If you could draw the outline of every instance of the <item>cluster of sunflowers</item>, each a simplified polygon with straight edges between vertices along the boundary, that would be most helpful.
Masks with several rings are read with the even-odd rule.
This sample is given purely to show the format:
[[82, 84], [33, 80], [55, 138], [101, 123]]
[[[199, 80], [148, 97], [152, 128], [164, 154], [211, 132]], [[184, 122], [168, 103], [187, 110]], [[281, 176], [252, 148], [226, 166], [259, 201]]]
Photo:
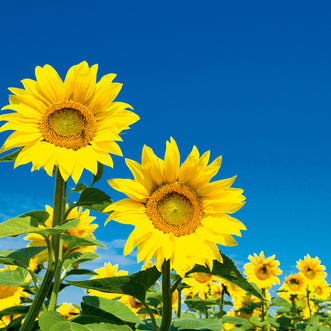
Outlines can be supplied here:
[[[185, 161], [181, 163], [179, 150], [173, 137], [167, 142], [164, 159], [157, 157], [151, 148], [143, 146], [141, 164], [129, 158], [125, 160], [135, 179], [111, 179], [107, 181], [112, 188], [125, 194], [128, 198], [113, 203], [108, 194], [92, 186], [102, 178], [103, 166], [114, 167], [110, 154], [123, 156], [117, 142], [122, 140], [119, 134], [139, 119], [129, 104], [114, 101], [123, 85], [113, 82], [115, 74], [104, 75], [97, 83], [97, 65], [90, 67], [85, 61], [70, 68], [63, 82], [52, 66], [36, 67], [36, 80], [22, 79], [24, 89], [10, 88], [9, 104], [1, 109], [15, 111], [0, 115], [0, 121], [6, 121], [0, 131], [14, 130], [3, 144], [0, 153], [16, 148], [14, 152], [0, 158], [1, 162], [15, 162], [14, 167], [32, 162], [32, 171], [43, 168], [49, 176], [55, 175], [54, 207], [26, 213], [0, 224], [0, 238], [27, 235], [24, 239], [30, 241], [26, 248], [0, 251], [0, 263], [6, 266], [0, 272], [0, 324], [3, 330], [120, 330], [223, 330], [229, 325], [235, 330], [282, 328], [283, 322], [269, 314], [267, 301], [270, 297], [267, 291], [278, 279], [278, 262], [272, 257], [265, 260], [263, 255], [250, 257], [252, 263], [246, 265], [247, 279], [242, 275], [231, 260], [220, 252], [218, 245], [232, 246], [237, 244], [232, 235], [240, 236], [245, 227], [241, 222], [229, 215], [240, 209], [244, 203], [243, 190], [231, 187], [237, 177], [211, 181], [221, 168], [221, 156], [209, 163], [210, 151], [201, 155], [195, 145]], [[96, 247], [105, 247], [92, 235], [97, 225], [90, 223], [96, 218], [89, 215], [89, 209], [109, 215], [106, 224], [110, 221], [134, 225], [134, 229], [127, 239], [124, 249], [124, 255], [130, 254], [137, 246], [137, 262], [144, 261], [145, 265], [142, 271], [130, 275], [109, 263], [95, 271], [81, 268], [82, 264], [97, 258]], [[321, 310], [317, 295], [327, 292], [325, 284], [319, 282], [326, 274], [312, 263], [300, 262], [301, 274], [290, 276], [286, 281], [284, 296], [289, 295], [292, 310], [285, 306], [283, 316], [290, 327], [296, 328], [301, 319], [299, 303], [306, 297], [309, 315], [304, 322], [307, 327], [323, 327], [329, 324], [328, 318], [313, 320], [312, 312]], [[89, 295], [83, 297], [81, 306], [57, 303], [58, 294], [68, 286], [84, 287]], [[91, 186], [78, 182], [85, 168], [93, 174]], [[236, 309], [227, 313], [223, 309], [229, 302], [223, 298], [230, 293]], [[77, 185], [67, 193], [67, 181], [71, 179]], [[93, 276], [86, 280], [68, 280], [79, 276]], [[186, 313], [182, 313], [182, 302], [187, 309]]]

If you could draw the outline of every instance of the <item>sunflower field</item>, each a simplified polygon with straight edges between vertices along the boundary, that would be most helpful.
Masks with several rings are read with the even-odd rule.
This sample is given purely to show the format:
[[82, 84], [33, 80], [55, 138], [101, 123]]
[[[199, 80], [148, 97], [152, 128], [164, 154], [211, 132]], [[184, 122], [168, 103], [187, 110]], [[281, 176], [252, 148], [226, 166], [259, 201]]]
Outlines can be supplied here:
[[[0, 121], [4, 121], [0, 132], [12, 131], [1, 148], [0, 154], [15, 149], [1, 157], [0, 162], [13, 162], [15, 167], [32, 162], [32, 171], [42, 169], [51, 177], [55, 174], [54, 204], [7, 220], [0, 224], [0, 238], [23, 236], [27, 243], [26, 247], [0, 251], [0, 330], [40, 331], [129, 330], [175, 331], [180, 330], [300, 330], [322, 331], [331, 329], [331, 289], [327, 282], [325, 269], [318, 257], [304, 256], [297, 263], [298, 273], [285, 276], [283, 285], [277, 277], [283, 273], [274, 255], [266, 258], [263, 251], [249, 257], [242, 274], [230, 258], [220, 252], [220, 247], [237, 245], [233, 236], [241, 236], [241, 231], [247, 229], [243, 223], [230, 215], [239, 210], [245, 202], [242, 189], [233, 187], [236, 177], [213, 181], [221, 166], [221, 156], [210, 162], [210, 151], [201, 154], [195, 145], [185, 160], [181, 161], [179, 149], [173, 138], [166, 142], [164, 158], [159, 158], [148, 145], [142, 148], [141, 163], [130, 159], [124, 160], [134, 179], [112, 178], [107, 181], [111, 188], [128, 196], [114, 203], [109, 195], [93, 185], [103, 179], [103, 166], [114, 167], [110, 154], [123, 156], [117, 141], [122, 141], [120, 134], [140, 119], [129, 104], [114, 101], [123, 86], [114, 82], [115, 74], [104, 75], [97, 83], [97, 64], [89, 67], [86, 61], [69, 68], [64, 81], [50, 65], [35, 68], [36, 80], [22, 79], [23, 88], [10, 88], [9, 105], [2, 107], [6, 112], [0, 116]], [[108, 261], [102, 268], [91, 270], [83, 264], [97, 259], [96, 248], [105, 246], [92, 234], [97, 227], [89, 211], [107, 214], [107, 222], [113, 221], [134, 226], [126, 241], [123, 254], [128, 255], [137, 247], [137, 263], [144, 261], [142, 271], [131, 274]], [[87, 290], [80, 304], [67, 303], [59, 304], [58, 295], [69, 287], [78, 287]], [[88, 185], [79, 181], [85, 169], [93, 174], [93, 181]], [[69, 190], [66, 184], [71, 178], [76, 186]], [[271, 288], [278, 285], [277, 290]]]

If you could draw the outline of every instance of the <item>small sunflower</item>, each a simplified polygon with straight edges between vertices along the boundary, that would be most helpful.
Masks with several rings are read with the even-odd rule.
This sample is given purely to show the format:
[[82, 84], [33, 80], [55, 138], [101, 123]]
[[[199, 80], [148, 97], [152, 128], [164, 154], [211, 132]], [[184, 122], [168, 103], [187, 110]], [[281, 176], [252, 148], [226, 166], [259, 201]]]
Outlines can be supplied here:
[[254, 253], [254, 257], [250, 255], [249, 259], [252, 263], [247, 263], [244, 267], [245, 269], [244, 274], [248, 276], [248, 281], [253, 282], [260, 288], [269, 288], [273, 285], [281, 283], [280, 282], [277, 276], [283, 273], [278, 267], [279, 265], [279, 261], [275, 260], [274, 261], [275, 255], [265, 259], [263, 250], [258, 257], [258, 255]]
[[311, 292], [311, 296], [317, 299], [319, 299], [326, 300], [331, 294], [330, 288], [327, 282], [324, 279], [319, 281], [319, 283], [312, 286]]
[[243, 189], [230, 188], [236, 177], [210, 182], [211, 178], [217, 174], [221, 164], [221, 156], [208, 166], [210, 152], [206, 152], [200, 158], [198, 150], [195, 146], [185, 162], [180, 166], [180, 156], [176, 142], [171, 138], [167, 144], [164, 161], [158, 158], [149, 147], [144, 146], [142, 153], [142, 165], [132, 160], [126, 159], [126, 163], [136, 179], [112, 179], [108, 181], [111, 187], [126, 194], [129, 198], [118, 201], [105, 209], [106, 212], [113, 211], [106, 223], [112, 219], [118, 222], [135, 226], [126, 243], [124, 250], [126, 256], [138, 245], [137, 260], [147, 262], [154, 257], [156, 266], [160, 271], [164, 260], [170, 260], [171, 267], [182, 276], [196, 264], [207, 265], [212, 268], [213, 260], [223, 261], [217, 245], [232, 246], [237, 244], [231, 235], [241, 236], [240, 230], [246, 229], [242, 223], [228, 214], [233, 213], [242, 207], [244, 203]]
[[133, 312], [138, 316], [144, 319], [144, 318], [148, 316], [147, 314], [138, 314], [138, 311], [144, 307], [144, 305], [138, 300], [134, 297], [130, 295], [122, 295], [119, 300], [121, 302], [124, 304]]
[[[126, 271], [121, 271], [123, 270], [118, 271], [118, 265], [116, 265], [112, 266], [110, 262], [104, 264], [104, 267], [94, 270], [98, 274], [94, 276], [90, 279], [97, 279], [110, 277], [123, 276], [127, 275], [129, 273]], [[96, 296], [105, 298], [109, 299], [113, 299], [117, 298], [121, 296], [121, 294], [103, 292], [90, 289], [92, 290], [88, 290], [88, 293], [93, 296]]]
[[94, 65], [90, 68], [85, 61], [70, 68], [63, 83], [56, 71], [50, 65], [35, 68], [36, 81], [29, 79], [23, 79], [22, 83], [25, 89], [13, 88], [8, 89], [14, 94], [9, 96], [10, 104], [2, 108], [16, 111], [0, 116], [0, 121], [8, 121], [0, 128], [0, 132], [8, 130], [16, 131], [9, 136], [0, 150], [0, 153], [18, 147], [24, 147], [20, 152], [15, 163], [15, 167], [32, 161], [32, 171], [43, 167], [48, 174], [52, 177], [54, 166], [59, 166], [62, 178], [66, 181], [70, 175], [77, 184], [84, 168], [96, 175], [98, 162], [113, 167], [112, 157], [108, 154], [122, 155], [119, 147], [115, 141], [121, 141], [119, 133], [124, 130], [139, 119], [137, 115], [125, 108], [133, 109], [129, 104], [114, 101], [123, 84], [113, 83], [116, 74], [106, 74], [97, 84], [96, 79], [98, 66]]
[[68, 319], [69, 318], [77, 316], [80, 312], [76, 307], [71, 304], [65, 303], [62, 304], [62, 305], [58, 307], [58, 312], [63, 316]]
[[321, 280], [325, 279], [327, 275], [324, 271], [325, 267], [322, 265], [320, 265], [321, 262], [318, 257], [316, 257], [312, 259], [308, 253], [306, 257], [305, 255], [304, 261], [300, 260], [297, 263], [297, 267], [300, 271], [300, 272], [307, 282], [308, 285], [317, 285]]
[[286, 298], [284, 299], [290, 300], [291, 295], [297, 295], [298, 298], [302, 297], [300, 296], [306, 294], [306, 291], [307, 283], [304, 277], [299, 273], [297, 274], [289, 275], [289, 276], [285, 278], [285, 281], [282, 287], [280, 288], [281, 292], [279, 292], [281, 297]]
[[[0, 311], [9, 307], [21, 305], [21, 297], [25, 297], [29, 295], [25, 292], [23, 287], [13, 286], [0, 285]], [[5, 265], [5, 268], [0, 269], [0, 273], [6, 270], [14, 270], [18, 267], [15, 266]]]
[[[89, 224], [96, 218], [89, 215], [89, 210], [84, 210], [80, 207], [75, 207], [68, 213], [67, 220], [78, 218], [80, 221], [76, 227], [69, 230], [64, 233], [79, 237], [87, 237], [94, 238], [93, 231], [99, 226], [96, 224]], [[28, 247], [36, 247], [47, 246], [46, 242], [43, 236], [38, 234], [32, 233], [27, 235], [24, 239], [32, 241], [28, 245]], [[37, 270], [40, 265], [47, 261], [48, 257], [48, 252], [46, 248], [45, 250], [35, 256], [33, 260], [31, 259], [30, 267], [33, 271]], [[46, 205], [46, 211], [48, 212], [49, 216], [45, 223], [46, 228], [52, 228], [53, 211], [52, 207]], [[94, 246], [86, 246], [82, 247], [74, 248], [73, 252], [93, 252], [97, 248]], [[63, 246], [63, 252], [67, 252], [66, 251], [68, 247], [64, 241]], [[40, 225], [40, 229], [45, 227]], [[68, 207], [66, 205], [66, 210]]]
[[[207, 299], [205, 298], [207, 297], [211, 297], [217, 290], [218, 286], [216, 282], [219, 281], [219, 278], [211, 274], [199, 272], [197, 272], [189, 275], [189, 277], [184, 278], [183, 281], [186, 284], [191, 286], [192, 287], [188, 289], [187, 288], [189, 294], [190, 293], [194, 294], [194, 296], [198, 294], [198, 296], [203, 300]], [[186, 289], [183, 289], [185, 295]]]

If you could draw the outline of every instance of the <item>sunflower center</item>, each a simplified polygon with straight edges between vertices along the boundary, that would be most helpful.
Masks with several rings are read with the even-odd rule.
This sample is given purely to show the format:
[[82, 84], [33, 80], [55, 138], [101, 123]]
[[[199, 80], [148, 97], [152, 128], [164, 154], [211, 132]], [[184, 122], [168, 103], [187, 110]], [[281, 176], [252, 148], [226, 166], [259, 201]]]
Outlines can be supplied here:
[[308, 268], [306, 272], [306, 276], [310, 279], [313, 279], [315, 276], [315, 271], [309, 268]]
[[14, 286], [10, 286], [2, 285], [0, 287], [0, 299], [4, 299], [13, 296], [16, 292], [18, 288], [19, 287]]
[[295, 279], [291, 279], [289, 282], [289, 287], [293, 290], [298, 290], [300, 286], [300, 283]]
[[194, 232], [200, 225], [203, 214], [202, 203], [199, 197], [192, 189], [185, 185], [173, 182], [158, 187], [151, 195], [146, 204], [146, 211], [155, 228], [159, 229], [165, 233], [171, 233], [177, 237], [184, 236]]
[[269, 278], [270, 276], [270, 271], [269, 267], [265, 264], [263, 264], [257, 268], [255, 273], [258, 279], [263, 280], [265, 280]]
[[40, 123], [40, 129], [43, 136], [46, 141], [57, 146], [63, 147], [68, 149], [77, 150], [86, 146], [94, 138], [96, 131], [96, 121], [93, 115], [87, 107], [81, 104], [69, 101], [51, 106], [46, 112]]
[[194, 278], [197, 282], [202, 283], [206, 283], [210, 281], [212, 277], [212, 275], [210, 274], [200, 272], [196, 272]]
[[129, 303], [132, 308], [139, 309], [143, 307], [143, 304], [137, 301], [136, 300], [133, 296], [129, 296]]

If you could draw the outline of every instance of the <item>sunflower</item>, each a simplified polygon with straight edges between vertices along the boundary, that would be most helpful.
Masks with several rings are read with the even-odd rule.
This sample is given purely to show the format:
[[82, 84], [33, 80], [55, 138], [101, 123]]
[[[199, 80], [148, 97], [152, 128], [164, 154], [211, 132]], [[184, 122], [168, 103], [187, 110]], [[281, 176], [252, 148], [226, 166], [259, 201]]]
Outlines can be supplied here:
[[275, 260], [274, 261], [275, 255], [272, 256], [265, 259], [263, 250], [258, 257], [258, 255], [254, 253], [254, 257], [250, 255], [249, 259], [252, 263], [247, 263], [244, 267], [245, 269], [244, 274], [248, 276], [248, 281], [253, 282], [260, 288], [269, 288], [273, 285], [281, 283], [280, 282], [277, 276], [283, 273], [278, 267], [279, 265], [279, 261]]
[[298, 298], [302, 297], [300, 296], [306, 294], [306, 290], [307, 284], [305, 278], [299, 273], [297, 274], [289, 275], [289, 276], [285, 278], [285, 281], [283, 285], [280, 289], [280, 296], [290, 301], [291, 295], [297, 295]]
[[62, 177], [66, 181], [70, 175], [77, 184], [84, 168], [96, 175], [98, 162], [113, 167], [112, 157], [108, 154], [122, 155], [119, 147], [115, 141], [122, 141], [118, 134], [139, 119], [137, 115], [125, 108], [133, 109], [130, 105], [120, 102], [113, 102], [121, 88], [122, 84], [112, 82], [116, 75], [108, 74], [102, 77], [100, 81], [96, 83], [98, 66], [94, 65], [90, 68], [85, 61], [70, 68], [63, 83], [56, 71], [50, 65], [35, 68], [36, 81], [29, 79], [23, 79], [22, 83], [25, 89], [13, 88], [8, 89], [14, 94], [9, 96], [10, 104], [2, 108], [16, 111], [0, 116], [0, 121], [8, 121], [0, 128], [0, 132], [8, 130], [15, 131], [8, 138], [0, 150], [0, 153], [18, 147], [23, 147], [16, 159], [15, 166], [32, 162], [32, 171], [43, 167], [48, 174], [52, 177], [54, 166], [58, 166]]
[[324, 271], [325, 267], [322, 265], [320, 265], [321, 262], [318, 257], [316, 257], [312, 259], [308, 253], [307, 255], [302, 262], [300, 259], [297, 263], [297, 267], [300, 271], [300, 272], [307, 282], [308, 285], [317, 285], [321, 280], [325, 279], [326, 275], [327, 275]]
[[330, 288], [327, 282], [323, 279], [317, 284], [312, 286], [311, 296], [317, 299], [327, 300], [327, 299], [331, 294]]
[[76, 307], [71, 304], [65, 303], [62, 304], [62, 305], [58, 307], [58, 311], [60, 314], [68, 319], [69, 318], [77, 316], [80, 312]]
[[[80, 221], [76, 227], [66, 231], [65, 234], [68, 234], [79, 237], [87, 237], [94, 238], [93, 231], [99, 226], [95, 224], [89, 224], [96, 218], [89, 216], [89, 210], [84, 210], [80, 207], [75, 207], [68, 213], [67, 220], [78, 218]], [[28, 247], [35, 247], [48, 246], [43, 236], [35, 233], [30, 233], [23, 239], [32, 241], [28, 245]], [[38, 254], [36, 256], [33, 260], [31, 259], [30, 267], [33, 271], [37, 270], [40, 265], [47, 261], [48, 257], [48, 252], [46, 248], [45, 250]], [[45, 226], [38, 226], [41, 228], [52, 228], [53, 210], [51, 206], [46, 206], [46, 211], [48, 212], [49, 216], [45, 222]], [[82, 247], [75, 248], [72, 252], [93, 252], [97, 248], [94, 246], [86, 246]], [[64, 241], [63, 244], [63, 252], [67, 252], [66, 251], [68, 247]], [[65, 207], [68, 209], [68, 206]]]
[[[121, 271], [123, 270], [118, 271], [118, 265], [116, 265], [112, 266], [110, 262], [104, 264], [104, 267], [94, 270], [98, 274], [94, 276], [90, 279], [97, 279], [110, 277], [123, 276], [128, 274], [128, 272], [126, 271]], [[90, 295], [95, 296], [101, 297], [109, 299], [113, 299], [117, 298], [121, 296], [120, 294], [112, 293], [108, 293], [90, 289], [88, 292]]]
[[193, 296], [198, 295], [203, 300], [205, 300], [207, 296], [208, 297], [214, 296], [214, 295], [218, 288], [218, 284], [215, 282], [219, 281], [219, 278], [211, 274], [199, 272], [197, 272], [189, 275], [189, 277], [184, 278], [183, 281], [186, 284], [191, 286], [191, 288], [183, 289], [183, 294], [188, 293], [185, 295], [192, 293]]
[[[15, 286], [0, 285], [0, 311], [9, 307], [21, 305], [21, 297], [25, 297], [29, 295], [25, 292], [23, 287]], [[5, 268], [0, 269], [0, 273], [6, 270], [14, 270], [18, 267], [15, 266], [5, 265]]]
[[138, 300], [134, 297], [130, 295], [122, 295], [119, 300], [120, 302], [124, 304], [133, 312], [138, 316], [144, 319], [145, 318], [149, 315], [146, 314], [138, 314], [138, 311], [144, 307], [144, 305]]
[[144, 259], [145, 263], [154, 257], [156, 266], [160, 271], [164, 260], [170, 260], [171, 267], [184, 277], [185, 271], [189, 270], [196, 264], [207, 265], [212, 268], [214, 260], [223, 261], [217, 245], [232, 246], [237, 244], [231, 235], [241, 235], [240, 231], [247, 228], [239, 221], [229, 216], [228, 213], [233, 213], [242, 207], [244, 203], [243, 189], [230, 188], [236, 177], [210, 182], [211, 178], [217, 174], [221, 164], [221, 156], [207, 166], [211, 152], [206, 152], [200, 158], [198, 150], [195, 146], [185, 162], [180, 166], [180, 156], [176, 142], [171, 138], [167, 144], [164, 161], [158, 158], [149, 147], [144, 146], [142, 153], [142, 165], [132, 160], [126, 159], [126, 163], [136, 179], [112, 179], [108, 181], [111, 187], [126, 194], [129, 198], [118, 201], [105, 209], [106, 212], [114, 211], [105, 223], [112, 219], [120, 223], [131, 224], [135, 226], [126, 243], [124, 250], [126, 256], [138, 245], [138, 263]]

